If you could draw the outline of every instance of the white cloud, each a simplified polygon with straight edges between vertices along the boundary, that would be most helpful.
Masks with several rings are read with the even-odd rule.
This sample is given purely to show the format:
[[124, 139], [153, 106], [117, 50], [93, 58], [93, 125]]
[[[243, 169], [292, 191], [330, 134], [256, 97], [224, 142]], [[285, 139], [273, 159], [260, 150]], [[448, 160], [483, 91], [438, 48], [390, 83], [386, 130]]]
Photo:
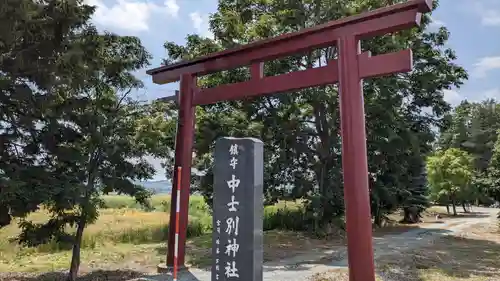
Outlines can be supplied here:
[[486, 76], [488, 72], [493, 70], [500, 69], [500, 56], [495, 56], [497, 57], [484, 57], [479, 60], [474, 65], [474, 69], [473, 69], [471, 74], [477, 77], [481, 78]]
[[210, 32], [209, 28], [208, 15], [203, 15], [203, 16], [198, 12], [192, 12], [190, 15], [191, 20], [194, 28], [195, 28], [199, 35], [210, 38], [213, 38], [213, 34]]
[[495, 26], [500, 27], [500, 6], [498, 0], [483, 0], [481, 1], [474, 1], [472, 4], [468, 1], [464, 1], [465, 5], [463, 7], [466, 11], [470, 12], [471, 11], [481, 18], [481, 25], [488, 26]]
[[483, 25], [488, 26], [499, 26], [500, 28], [500, 11], [492, 10], [490, 11], [485, 11], [482, 15], [481, 21]]
[[194, 28], [199, 31], [201, 30], [201, 26], [203, 22], [203, 20], [199, 12], [194, 12], [190, 14], [191, 22], [192, 20], [193, 24]]
[[165, 0], [164, 5], [166, 9], [167, 13], [175, 17], [177, 17], [180, 8], [176, 1], [177, 0]]
[[443, 90], [444, 96], [444, 100], [449, 103], [453, 106], [457, 105], [464, 99], [457, 91], [453, 90], [449, 90], [445, 89], [447, 90]]
[[167, 0], [161, 5], [150, 2], [145, 2], [138, 0], [117, 0], [111, 5], [107, 5], [101, 0], [84, 0], [85, 3], [89, 5], [96, 6], [96, 10], [93, 16], [93, 20], [98, 24], [110, 28], [115, 28], [134, 32], [147, 31], [149, 27], [148, 23], [154, 13], [161, 13], [169, 15], [173, 17], [177, 17], [179, 11], [179, 7], [175, 0]]

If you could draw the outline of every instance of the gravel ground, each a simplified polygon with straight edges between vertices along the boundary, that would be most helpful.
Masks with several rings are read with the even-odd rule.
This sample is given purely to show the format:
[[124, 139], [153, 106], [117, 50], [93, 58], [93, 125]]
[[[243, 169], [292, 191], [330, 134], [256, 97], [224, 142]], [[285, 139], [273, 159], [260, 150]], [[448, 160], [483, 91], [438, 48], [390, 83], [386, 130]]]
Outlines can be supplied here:
[[[450, 220], [444, 223], [437, 223], [425, 226], [427, 228], [419, 228], [400, 234], [392, 235], [388, 235], [378, 238], [374, 238], [374, 244], [375, 258], [379, 258], [385, 255], [389, 255], [393, 252], [400, 252], [404, 250], [409, 250], [426, 244], [443, 235], [459, 234], [463, 229], [473, 224], [491, 221], [495, 219], [499, 209], [483, 208], [475, 208], [474, 212], [487, 214], [487, 216], [470, 217]], [[264, 264], [264, 281], [300, 281], [311, 280], [312, 277], [323, 272], [341, 270], [343, 275], [347, 265], [346, 248], [334, 260], [330, 259], [325, 261], [324, 258], [316, 262], [311, 261], [307, 262], [310, 257], [305, 256], [301, 258], [306, 263], [297, 263], [297, 258], [290, 260], [284, 260], [279, 263], [275, 263], [272, 265]], [[197, 269], [193, 269], [179, 276], [179, 281], [210, 281], [210, 272]], [[173, 277], [166, 275], [158, 275], [145, 278], [134, 279], [134, 280], [155, 281], [170, 281]]]
[[[321, 280], [346, 280], [347, 259], [346, 248], [340, 246], [329, 251], [318, 252], [270, 263], [264, 264], [264, 281], [306, 281], [330, 271], [338, 274], [339, 279], [317, 279]], [[461, 233], [463, 229], [473, 224], [495, 220], [499, 209], [483, 208], [474, 208], [474, 212], [487, 214], [487, 216], [467, 217], [449, 220], [444, 223], [429, 224], [424, 228], [417, 228], [401, 234], [386, 235], [382, 237], [374, 237], [375, 258], [378, 259], [386, 255], [416, 248], [430, 243], [442, 235], [456, 235]], [[135, 281], [170, 281], [174, 278], [169, 275], [151, 275], [140, 277], [137, 271], [118, 270], [113, 272], [112, 276], [107, 273], [96, 271], [84, 277], [81, 281], [122, 281], [126, 280]], [[0, 281], [65, 281], [65, 275], [62, 271], [58, 273], [51, 273], [34, 278], [33, 274], [0, 274]], [[178, 281], [211, 281], [210, 272], [205, 270], [192, 269], [188, 272], [184, 272], [179, 276]], [[392, 281], [389, 277], [380, 276], [381, 280]], [[106, 278], [101, 280], [100, 276], [105, 274]]]

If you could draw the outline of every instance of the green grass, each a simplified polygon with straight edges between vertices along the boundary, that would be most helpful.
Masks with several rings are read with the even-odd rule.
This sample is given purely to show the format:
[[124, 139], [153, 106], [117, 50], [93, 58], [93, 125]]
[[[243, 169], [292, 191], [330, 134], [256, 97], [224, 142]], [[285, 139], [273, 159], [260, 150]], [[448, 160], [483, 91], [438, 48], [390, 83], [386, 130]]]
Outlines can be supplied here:
[[[131, 198], [126, 196], [111, 195], [103, 197], [104, 205], [96, 222], [86, 228], [83, 237], [81, 254], [82, 258], [81, 272], [88, 272], [98, 270], [107, 270], [132, 269], [138, 272], [155, 272], [157, 264], [165, 261], [170, 205], [170, 195], [154, 195], [150, 200], [151, 209], [144, 209]], [[313, 249], [331, 249], [344, 245], [343, 234], [332, 228], [329, 236], [324, 239], [316, 239], [301, 231], [308, 230], [303, 205], [299, 202], [282, 201], [275, 205], [265, 207], [263, 220], [264, 234], [264, 257], [266, 261], [278, 260], [298, 254], [309, 252]], [[30, 248], [21, 246], [12, 241], [20, 232], [18, 225], [14, 223], [0, 230], [0, 272], [41, 272], [65, 270], [70, 266], [71, 250], [67, 245], [54, 242]], [[212, 220], [209, 208], [201, 196], [192, 196], [189, 205], [189, 220], [187, 232], [187, 263], [194, 266], [205, 266], [210, 263], [210, 256]], [[48, 220], [48, 214], [42, 210], [30, 215], [29, 219], [35, 222], [42, 222]], [[68, 229], [69, 233], [75, 229]]]
[[[164, 252], [158, 250], [167, 239], [170, 205], [170, 196], [164, 195], [153, 196], [150, 202], [153, 210], [145, 210], [131, 198], [126, 196], [111, 195], [103, 197], [104, 205], [100, 211], [100, 215], [96, 223], [88, 226], [84, 233], [82, 244], [82, 260], [87, 263], [93, 260], [102, 264], [110, 264], [123, 262], [130, 259], [148, 260], [148, 263], [159, 262], [164, 256]], [[9, 272], [13, 271], [26, 272], [52, 271], [67, 268], [71, 254], [69, 246], [53, 242], [31, 248], [23, 247], [11, 240], [21, 232], [16, 223], [0, 229], [0, 272]], [[264, 230], [278, 229], [293, 230], [300, 230], [304, 229], [303, 216], [303, 211], [299, 203], [289, 202], [282, 202], [274, 206], [266, 207], [264, 213]], [[212, 219], [210, 209], [201, 196], [192, 196], [189, 205], [189, 220], [187, 232], [188, 238], [200, 237], [199, 240], [205, 241], [212, 228]], [[45, 222], [48, 218], [48, 214], [42, 210], [28, 217], [35, 222]], [[75, 230], [68, 229], [69, 233]]]

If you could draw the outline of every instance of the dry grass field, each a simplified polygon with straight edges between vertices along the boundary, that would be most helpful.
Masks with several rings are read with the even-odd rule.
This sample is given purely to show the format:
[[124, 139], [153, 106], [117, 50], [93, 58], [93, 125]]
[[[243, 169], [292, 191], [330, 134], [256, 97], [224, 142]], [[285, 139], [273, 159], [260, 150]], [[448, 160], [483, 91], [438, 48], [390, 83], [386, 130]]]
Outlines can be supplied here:
[[[122, 281], [147, 273], [156, 272], [156, 265], [165, 261], [169, 214], [169, 196], [154, 196], [151, 200], [153, 210], [144, 210], [130, 198], [122, 196], [108, 196], [104, 198], [105, 206], [100, 212], [99, 220], [85, 230], [83, 239], [81, 272], [83, 281]], [[487, 278], [500, 275], [500, 236], [495, 226], [476, 226], [468, 237], [447, 237], [431, 246], [397, 256], [392, 256], [377, 262], [382, 274], [394, 275], [400, 273], [394, 280], [403, 281], [446, 281], [450, 280], [473, 281], [500, 280]], [[61, 272], [68, 269], [71, 253], [69, 246], [53, 242], [33, 248], [19, 246], [14, 239], [20, 230], [15, 223], [0, 230], [0, 281], [47, 281], [64, 280], [64, 276]], [[265, 236], [265, 261], [279, 260], [292, 256], [310, 253], [311, 249], [322, 250], [341, 248], [345, 243], [345, 237], [342, 229], [332, 229], [328, 236], [320, 238], [312, 237], [298, 230], [303, 226], [299, 217], [303, 215], [299, 203], [282, 202], [274, 206], [266, 207], [264, 220]], [[198, 267], [204, 267], [210, 265], [211, 219], [208, 207], [201, 197], [194, 196], [190, 202], [190, 218], [188, 230], [187, 264]], [[414, 226], [403, 225], [393, 222], [380, 229], [375, 229], [374, 236], [381, 236], [403, 232], [416, 227], [425, 227], [426, 224], [435, 222], [435, 214], [444, 212], [442, 208], [431, 208], [425, 215], [421, 224]], [[326, 281], [347, 280], [347, 270], [339, 270], [316, 276], [314, 281]], [[39, 223], [48, 219], [47, 213], [41, 211], [31, 215], [29, 219]], [[394, 214], [390, 217], [395, 221], [401, 218], [400, 214]]]
[[[144, 210], [134, 202], [132, 198], [121, 196], [104, 196], [105, 208], [101, 209], [99, 218], [96, 223], [88, 226], [85, 231], [82, 244], [82, 261], [81, 272], [88, 272], [98, 269], [114, 270], [119, 269], [128, 269], [146, 272], [156, 271], [156, 265], [165, 260], [170, 204], [169, 196], [152, 196], [151, 203], [153, 210]], [[18, 245], [14, 239], [20, 232], [18, 225], [14, 223], [0, 230], [0, 273], [13, 272], [39, 272], [58, 271], [67, 269], [69, 265], [71, 254], [70, 248], [66, 245], [61, 245], [57, 243], [50, 243], [31, 248]], [[210, 260], [211, 227], [212, 221], [208, 207], [204, 202], [202, 197], [193, 196], [190, 201], [190, 215], [188, 229], [188, 253], [192, 253], [187, 258], [189, 264], [196, 266], [206, 266]], [[265, 208], [264, 228], [271, 231], [266, 231], [266, 244], [280, 247], [297, 248], [297, 244], [276, 242], [279, 240], [290, 241], [307, 238], [297, 232], [282, 230], [303, 227], [295, 216], [302, 216], [301, 211], [296, 203], [286, 202]], [[29, 219], [35, 222], [42, 222], [48, 219], [48, 214], [42, 210], [31, 215]], [[320, 243], [321, 239], [315, 242]]]

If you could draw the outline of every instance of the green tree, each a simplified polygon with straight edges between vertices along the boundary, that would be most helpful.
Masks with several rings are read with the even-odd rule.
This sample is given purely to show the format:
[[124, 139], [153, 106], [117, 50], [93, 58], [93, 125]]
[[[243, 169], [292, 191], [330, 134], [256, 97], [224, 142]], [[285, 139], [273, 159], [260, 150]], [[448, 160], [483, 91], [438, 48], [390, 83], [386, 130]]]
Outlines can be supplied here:
[[409, 181], [407, 190], [403, 200], [403, 206], [404, 216], [402, 222], [407, 223], [415, 223], [419, 222], [423, 211], [430, 206], [430, 204], [428, 196], [429, 194], [425, 161], [421, 155], [413, 159], [410, 164], [409, 175]]
[[473, 158], [466, 152], [455, 148], [451, 148], [446, 150], [437, 152], [427, 159], [427, 168], [428, 180], [431, 187], [431, 197], [435, 200], [442, 200], [443, 198], [451, 202], [453, 209], [453, 214], [457, 216], [456, 205], [464, 194], [469, 193], [471, 182], [474, 172]]
[[[76, 30], [84, 29], [93, 11], [92, 7], [81, 5], [81, 1], [57, 1], [7, 0], [1, 2], [0, 17], [0, 35], [1, 39], [0, 50], [0, 138], [0, 227], [7, 225], [11, 222], [12, 216], [22, 217], [31, 212], [37, 210], [41, 202], [45, 202], [51, 197], [55, 179], [59, 176], [58, 171], [48, 169], [36, 149], [38, 136], [41, 130], [41, 124], [47, 123], [52, 117], [46, 114], [46, 109], [51, 108], [57, 98], [53, 91], [58, 86], [71, 83], [71, 70], [66, 67], [72, 64], [72, 54], [67, 52], [69, 42], [74, 38]], [[67, 132], [54, 130], [53, 139], [62, 137]]]
[[[488, 175], [487, 179], [489, 191], [489, 194], [493, 196], [495, 200], [500, 201], [500, 138], [497, 138], [493, 148], [492, 155], [488, 168]], [[500, 131], [497, 132], [500, 134]]]
[[[292, 197], [309, 199], [308, 209], [312, 219], [320, 226], [328, 223], [335, 217], [343, 214], [343, 190], [341, 168], [341, 149], [338, 89], [335, 85], [301, 90], [294, 93], [282, 94], [232, 102], [221, 102], [215, 105], [202, 106], [203, 120], [218, 118], [211, 122], [198, 120], [195, 147], [197, 157], [193, 160], [198, 169], [207, 171], [207, 176], [202, 179], [200, 187], [210, 197], [211, 154], [215, 137], [225, 135], [258, 137], [264, 141], [266, 151], [265, 184], [267, 201], [272, 202], [281, 196], [278, 187], [288, 183], [293, 184]], [[422, 27], [394, 35], [378, 37], [363, 42], [363, 49], [372, 51], [375, 55], [412, 47], [414, 56], [414, 70], [410, 73], [369, 80], [364, 82], [368, 151], [373, 214], [376, 222], [380, 222], [386, 214], [402, 206], [407, 187], [411, 159], [410, 155], [424, 155], [431, 150], [431, 144], [434, 139], [433, 126], [441, 126], [442, 116], [451, 108], [443, 99], [443, 89], [461, 85], [467, 75], [463, 68], [453, 63], [456, 57], [453, 51], [444, 47], [450, 35], [444, 27], [433, 33], [424, 28], [430, 21], [427, 16]], [[211, 16], [210, 27], [215, 36], [215, 40], [188, 35], [184, 47], [171, 42], [164, 43], [168, 53], [166, 64], [207, 54], [216, 51], [312, 26], [400, 1], [373, 0], [369, 1], [295, 1], [291, 2], [247, 0], [243, 1], [220, 0], [217, 11]], [[266, 76], [276, 75], [323, 65], [327, 61], [336, 57], [336, 47], [329, 47], [265, 63], [264, 71]], [[201, 87], [211, 87], [221, 84], [247, 80], [249, 76], [248, 69], [239, 69], [217, 73], [200, 78]], [[218, 134], [205, 135], [206, 131], [214, 131]], [[431, 108], [430, 113], [424, 113], [423, 108]]]
[[494, 181], [488, 180], [495, 178], [490, 173], [491, 160], [494, 153], [494, 145], [497, 140], [497, 131], [500, 130], [500, 105], [493, 100], [486, 100], [478, 103], [462, 102], [447, 118], [448, 124], [441, 133], [439, 141], [439, 145], [441, 149], [446, 149], [452, 147], [464, 150], [471, 154], [474, 158], [474, 164], [477, 171], [473, 185], [476, 189], [474, 192], [481, 203], [491, 204], [491, 197], [497, 196], [495, 193]]
[[[36, 225], [26, 222], [22, 224], [24, 233], [21, 240], [33, 244], [32, 234], [42, 230], [46, 233], [40, 237], [48, 238], [63, 231], [63, 227], [68, 224], [77, 226], [73, 241], [73, 252], [69, 276], [69, 280], [75, 280], [80, 263], [80, 250], [83, 232], [86, 226], [97, 219], [101, 195], [113, 192], [134, 196], [139, 203], [146, 204], [149, 193], [141, 186], [133, 182], [151, 178], [155, 171], [145, 158], [149, 153], [159, 154], [157, 136], [162, 136], [163, 125], [158, 118], [163, 118], [162, 114], [155, 113], [152, 107], [140, 104], [129, 97], [130, 90], [142, 85], [131, 73], [146, 65], [149, 57], [137, 38], [116, 36], [112, 34], [98, 34], [95, 29], [89, 28], [74, 43], [76, 48], [85, 49], [85, 56], [73, 66], [74, 80], [83, 81], [80, 88], [72, 87], [59, 94], [59, 101], [52, 112], [57, 125], [49, 124], [42, 129], [39, 141], [47, 156], [47, 165], [58, 169], [64, 177], [58, 179], [60, 184], [53, 187], [53, 196], [45, 204], [54, 216], [46, 225]], [[72, 136], [53, 141], [50, 137], [55, 129], [71, 132]]]
[[[85, 227], [97, 219], [101, 194], [116, 192], [134, 196], [138, 202], [146, 204], [149, 193], [141, 186], [134, 184], [135, 181], [151, 178], [155, 171], [145, 159], [147, 155], [164, 156], [170, 152], [163, 144], [171, 142], [174, 127], [169, 122], [165, 122], [162, 104], [145, 104], [131, 98], [131, 92], [143, 85], [132, 73], [147, 65], [150, 56], [137, 38], [106, 33], [98, 33], [94, 26], [88, 23], [94, 10], [80, 1], [8, 1], [2, 4], [1, 24], [2, 40], [2, 60], [0, 75], [2, 119], [1, 123], [0, 200], [2, 225], [10, 224], [11, 216], [20, 217], [22, 230], [20, 241], [30, 246], [47, 242], [52, 239], [61, 240], [65, 235], [64, 230], [67, 225], [74, 226], [75, 231], [71, 238], [73, 253], [68, 280], [75, 280], [79, 269], [81, 240]], [[26, 215], [44, 206], [51, 214], [50, 220], [42, 225], [27, 220]]]
[[486, 172], [488, 166], [491, 158], [494, 144], [497, 138], [497, 132], [500, 128], [500, 104], [497, 104], [495, 100], [488, 99], [479, 103], [472, 103], [465, 101], [458, 106], [448, 118], [450, 123], [442, 133], [440, 139], [440, 144], [441, 148], [446, 149], [452, 147], [462, 149], [474, 155], [476, 168], [482, 173]]

